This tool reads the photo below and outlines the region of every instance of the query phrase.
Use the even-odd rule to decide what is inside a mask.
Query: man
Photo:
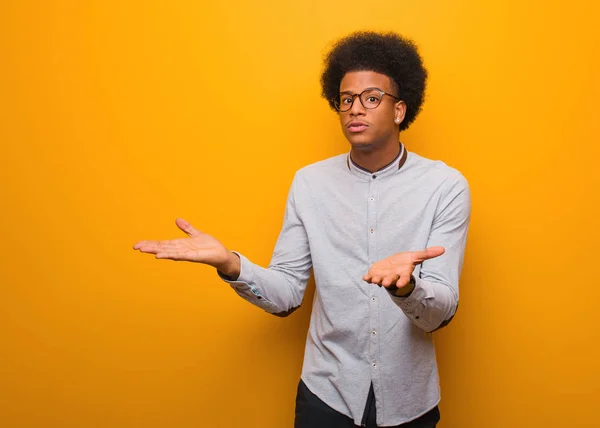
[[[414,43],[397,34],[356,33],[339,41],[327,56],[321,80],[323,96],[338,113],[343,132],[351,146],[350,152],[310,165],[297,172],[289,193],[283,226],[268,269],[259,267],[240,254],[229,251],[217,240],[178,218],[177,224],[190,238],[162,241],[140,241],[133,248],[167,259],[184,260],[212,265],[241,297],[275,315],[285,316],[301,305],[308,277],[313,269],[316,288],[296,404],[295,428],[379,427],[435,427],[439,419],[439,383],[434,347],[430,333],[450,322],[458,306],[458,281],[462,265],[470,213],[469,187],[462,174],[439,161],[431,161],[407,150],[397,136],[415,120],[423,101],[427,73]]]

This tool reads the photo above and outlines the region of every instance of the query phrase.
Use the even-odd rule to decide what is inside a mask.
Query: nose
[[[355,94],[353,98],[353,102],[349,111],[350,115],[353,116],[363,115],[366,113],[365,110],[364,106],[362,104],[359,94]]]

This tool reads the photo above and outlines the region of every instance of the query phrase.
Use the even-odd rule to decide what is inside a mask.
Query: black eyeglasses
[[[384,95],[387,95],[399,101],[400,101],[400,98],[376,88],[368,88],[359,94],[354,94],[347,92],[343,92],[339,94],[339,99],[332,100],[335,107],[339,112],[345,112],[351,109],[356,97],[358,97],[362,106],[366,109],[373,109],[379,106]]]

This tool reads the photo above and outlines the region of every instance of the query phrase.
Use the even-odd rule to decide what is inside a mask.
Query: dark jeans
[[[322,401],[308,389],[302,380],[300,380],[296,400],[295,421],[294,428],[357,428],[352,419],[334,410]],[[435,428],[437,423],[440,419],[440,413],[437,406],[427,413],[413,421],[390,428]],[[374,397],[371,389],[365,410],[365,415],[364,419],[367,428],[375,428],[376,412],[374,402]]]

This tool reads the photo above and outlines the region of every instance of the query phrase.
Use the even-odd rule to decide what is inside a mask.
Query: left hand
[[[411,276],[416,266],[426,260],[441,256],[445,251],[444,247],[437,246],[435,247],[430,247],[422,251],[413,251],[397,253],[387,258],[374,263],[370,268],[368,273],[362,277],[364,281],[386,287],[386,288],[395,283],[398,288],[406,286],[410,281]]]

